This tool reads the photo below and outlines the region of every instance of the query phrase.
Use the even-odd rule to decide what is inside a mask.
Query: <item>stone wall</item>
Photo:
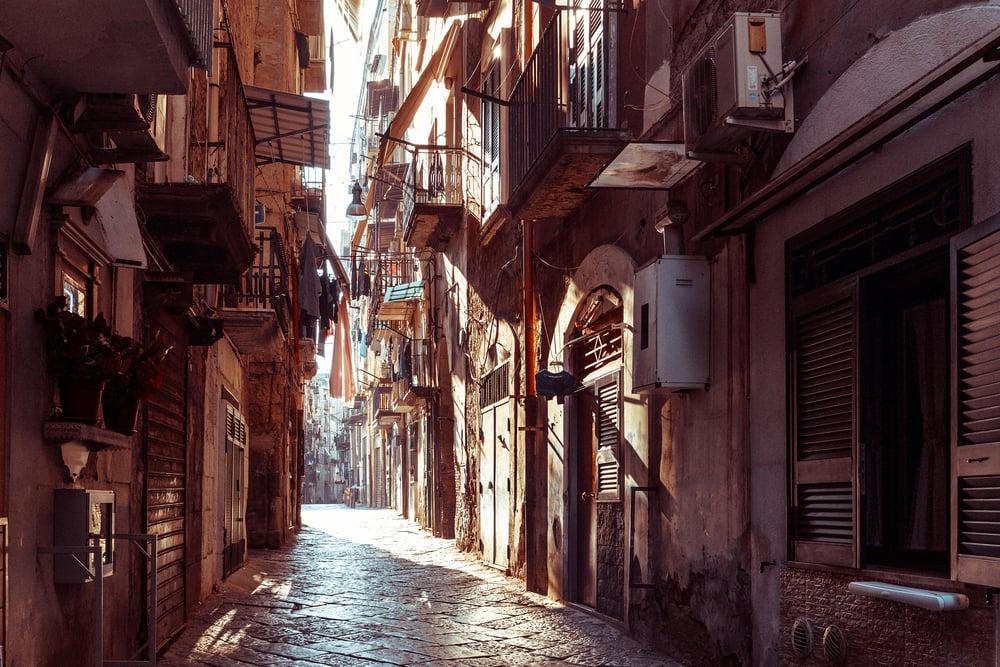
[[[848,591],[848,584],[863,577],[812,569],[785,567],[781,575],[782,602],[779,652],[782,664],[817,665],[830,664],[823,658],[822,637],[824,629],[832,624],[839,627],[847,641],[847,664],[854,666],[901,664],[912,666],[953,666],[993,665],[994,627],[995,611],[986,606],[985,592],[969,590],[970,606],[969,610],[950,612],[933,612],[900,603],[854,595]],[[809,658],[801,659],[792,651],[791,628],[797,618],[809,619],[814,627],[814,648]],[[955,590],[955,585],[943,579],[939,590]]]
[[[624,587],[625,529],[625,516],[623,502],[599,503],[597,509],[597,611],[613,618],[622,620],[624,613],[625,591]]]

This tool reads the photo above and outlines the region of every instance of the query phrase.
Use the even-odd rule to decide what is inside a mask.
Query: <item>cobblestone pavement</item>
[[[522,584],[456,550],[453,541],[435,538],[390,510],[347,508],[343,505],[316,505],[303,507],[304,527],[290,547],[277,550],[251,550],[247,564],[230,578],[200,608],[158,662],[159,666],[210,665],[219,667],[272,666],[361,666],[396,665],[494,667],[529,665],[571,665],[645,667],[681,665],[639,645],[603,620],[525,591]]]

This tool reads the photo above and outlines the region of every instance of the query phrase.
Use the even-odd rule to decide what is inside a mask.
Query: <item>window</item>
[[[59,248],[57,266],[57,277],[56,292],[66,297],[68,309],[86,318],[93,318],[100,312],[102,305],[101,295],[105,287],[102,283],[102,269],[110,264],[110,258],[83,232],[73,223],[61,227],[58,240]]]
[[[501,122],[500,105],[488,98],[501,99],[500,80],[500,65],[495,62],[490,67],[485,75],[483,84],[482,115],[483,177],[483,195],[484,219],[500,204],[500,192]]]
[[[950,504],[951,377],[957,360],[952,353],[949,239],[969,223],[969,150],[961,150],[856,206],[818,229],[788,243],[790,440],[792,448],[791,555],[796,560],[854,567],[894,567],[948,574],[952,515]]]

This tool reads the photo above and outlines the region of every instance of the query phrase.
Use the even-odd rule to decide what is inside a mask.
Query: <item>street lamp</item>
[[[356,179],[352,189],[352,201],[348,207],[346,213],[347,218],[363,218],[367,216],[368,212],[362,200],[362,188]]]

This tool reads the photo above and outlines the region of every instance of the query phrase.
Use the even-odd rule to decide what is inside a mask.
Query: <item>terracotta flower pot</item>
[[[61,415],[61,420],[91,424],[97,424],[105,380],[75,376],[59,376],[57,379],[59,388]]]
[[[104,423],[105,428],[114,431],[128,435],[135,432],[140,402],[138,396],[133,393],[125,396],[112,396],[105,392],[102,400]]]

